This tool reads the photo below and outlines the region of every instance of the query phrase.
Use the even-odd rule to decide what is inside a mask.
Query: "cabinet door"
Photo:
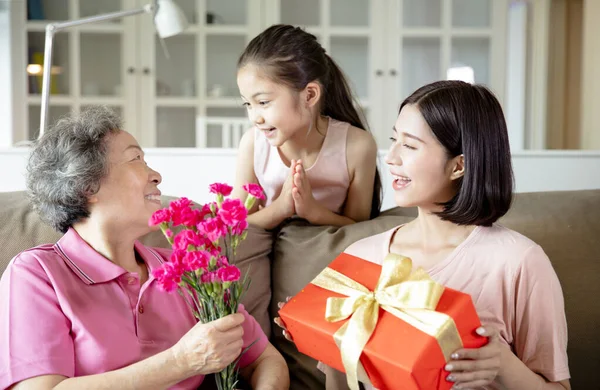
[[[49,127],[60,117],[72,111],[78,112],[92,106],[101,105],[110,107],[119,115],[125,118],[127,123],[135,123],[135,106],[126,103],[135,99],[127,99],[126,94],[135,90],[135,84],[128,84],[126,66],[134,56],[129,49],[133,46],[136,19],[132,17],[100,23],[88,24],[58,32],[54,38],[52,68],[50,83],[49,114]],[[37,135],[39,127],[42,73],[40,66],[44,60],[44,47],[45,25],[51,21],[71,20],[118,11],[136,6],[134,0],[106,0],[101,2],[93,0],[43,0],[39,3],[30,3],[26,27],[28,38],[29,137],[33,140]]]
[[[382,69],[381,58],[378,54],[384,47],[379,47],[382,38],[377,23],[377,17],[381,12],[377,10],[380,5],[378,1],[360,0],[307,0],[303,1],[289,0],[272,0],[268,3],[265,28],[272,24],[278,23],[289,24],[303,27],[309,32],[315,35],[328,54],[335,60],[345,74],[358,102],[359,111],[365,116],[367,123],[378,139],[378,126],[375,121],[379,116],[379,106],[376,100],[378,91],[377,78],[381,76]]]
[[[390,33],[389,62],[391,70],[397,77],[389,83],[394,86],[393,104],[388,105],[388,112],[386,116],[391,124],[396,119],[398,104],[418,88],[433,81],[447,79],[457,79],[469,82],[485,84],[492,88],[502,102],[504,94],[504,63],[503,48],[505,43],[507,2],[503,0],[496,1],[488,0],[390,0],[390,9],[388,23]]]
[[[144,49],[140,54],[142,61],[141,118],[144,130],[143,141],[146,146],[167,147],[235,147],[241,136],[238,131],[230,131],[227,125],[219,126],[219,118],[246,118],[236,83],[236,63],[246,44],[260,29],[262,0],[239,1],[235,0],[178,0],[178,4],[188,18],[189,26],[182,34],[162,40],[153,32],[153,24],[147,20],[140,30],[140,43]]]

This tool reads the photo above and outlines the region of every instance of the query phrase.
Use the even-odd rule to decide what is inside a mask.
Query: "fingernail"
[[[452,371],[453,367],[451,364],[447,364],[445,367],[445,370],[448,371]]]
[[[476,331],[476,333],[480,335],[484,335],[485,333],[485,329],[483,327],[479,327]]]
[[[448,375],[450,376],[447,376],[447,380],[451,382],[454,382],[455,380],[455,379],[452,375]]]
[[[285,305],[283,303],[279,302],[278,305],[278,306],[280,309]]]
[[[453,353],[451,356],[451,358],[456,360],[457,359],[459,358],[459,354],[457,353]]]

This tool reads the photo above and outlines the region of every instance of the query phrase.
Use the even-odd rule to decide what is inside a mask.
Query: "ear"
[[[456,180],[463,177],[465,172],[465,165],[464,156],[462,153],[461,155],[454,157],[451,161],[451,165],[452,169],[450,177],[451,180]]]
[[[322,93],[322,89],[321,85],[317,82],[309,82],[306,86],[303,92],[302,96],[303,100],[301,103],[307,108],[311,108],[317,105],[320,99]]]

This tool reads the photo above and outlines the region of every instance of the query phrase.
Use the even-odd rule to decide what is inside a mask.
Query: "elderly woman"
[[[210,323],[197,323],[181,295],[160,292],[151,272],[169,258],[169,252],[144,246],[137,240],[149,231],[148,218],[161,207],[159,185],[162,177],[145,163],[143,152],[133,136],[122,129],[120,121],[107,109],[93,109],[76,118],[63,119],[37,142],[29,160],[27,182],[32,204],[46,222],[65,234],[57,243],[40,246],[20,253],[11,262],[0,283],[0,389],[197,389],[205,375],[219,371],[232,362],[249,346],[240,361],[241,372],[256,389],[288,389],[289,380],[286,362],[266,338],[257,323],[245,310]]]

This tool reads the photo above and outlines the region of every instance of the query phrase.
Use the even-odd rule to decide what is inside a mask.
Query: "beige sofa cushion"
[[[332,261],[334,257],[351,244],[359,239],[385,231],[401,223],[410,221],[413,217],[403,217],[384,215],[372,221],[368,221],[339,228],[330,227],[310,226],[299,220],[284,226],[280,231],[274,246],[274,256],[272,272],[272,284],[273,297],[270,308],[272,318],[277,316],[278,307],[276,303],[285,301],[286,297],[295,295]],[[292,382],[291,389],[315,389],[324,388],[324,375],[316,369],[316,362],[311,358],[298,352],[294,345],[284,338],[279,327],[273,326],[272,342],[284,355],[288,363]]]

